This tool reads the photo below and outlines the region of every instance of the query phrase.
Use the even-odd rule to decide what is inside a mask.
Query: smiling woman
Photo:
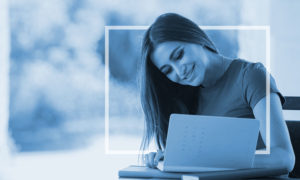
[[[154,65],[164,74],[172,81],[182,85],[201,86],[199,85],[205,86],[210,84],[221,76],[225,71],[231,61],[230,59],[226,59],[222,56],[208,49],[204,46],[198,44],[182,42],[178,41],[171,41],[162,43],[157,46],[152,54],[151,58]],[[215,72],[214,76],[207,78],[209,72],[208,71],[213,62],[214,63],[213,68]],[[203,81],[206,80],[206,82]]]
[[[146,164],[151,167],[155,167],[158,161],[162,156],[166,143],[167,134],[170,114],[175,113],[194,114],[237,117],[242,117],[255,118],[260,120],[260,138],[257,144],[257,149],[264,148],[266,140],[265,134],[266,114],[266,78],[269,74],[261,63],[252,63],[245,60],[226,57],[220,54],[212,42],[204,32],[195,23],[188,19],[177,14],[171,13],[160,15],[146,32],[144,37],[142,51],[141,97],[141,101],[145,116],[146,126],[146,132],[141,147],[143,149],[147,148],[153,136],[160,153],[153,153],[146,155]],[[283,119],[282,112],[282,105],[285,101],[284,97],[280,93],[276,86],[275,80],[270,75],[271,125],[271,155],[255,155],[254,167],[264,167],[281,166],[291,171],[294,165],[294,155],[286,125]]]

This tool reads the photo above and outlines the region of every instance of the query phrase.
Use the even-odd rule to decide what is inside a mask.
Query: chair
[[[300,178],[300,118],[299,121],[294,121],[286,120],[286,124],[287,124],[291,140],[295,155],[296,159],[295,164],[295,166],[293,170],[289,175],[289,177],[294,178]],[[285,110],[300,110],[300,97],[290,96],[286,96],[286,101],[282,108]]]

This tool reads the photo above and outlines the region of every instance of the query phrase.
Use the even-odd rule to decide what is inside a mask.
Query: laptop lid
[[[255,152],[259,129],[259,121],[255,119],[212,116],[177,114],[171,114],[170,119],[166,145],[164,161],[161,169],[165,171],[184,172],[207,171],[250,168],[252,167]]]

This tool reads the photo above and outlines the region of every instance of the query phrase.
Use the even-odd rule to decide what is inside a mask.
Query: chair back
[[[295,166],[293,170],[289,175],[289,177],[300,178],[300,118],[298,121],[292,120],[288,120],[287,118],[286,122],[289,132],[291,140],[295,155],[296,159],[295,164]],[[286,101],[285,104],[283,106],[283,110],[287,110],[300,111],[300,97],[291,96],[287,96],[285,97]]]

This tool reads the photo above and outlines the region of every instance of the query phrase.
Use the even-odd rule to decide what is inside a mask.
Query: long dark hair
[[[170,114],[174,113],[195,114],[197,103],[196,93],[197,87],[186,86],[175,83],[171,81],[155,67],[151,60],[151,55],[158,44],[169,41],[178,41],[199,44],[213,52],[218,53],[217,49],[205,33],[192,21],[184,17],[174,13],[168,13],[159,16],[146,32],[144,36],[142,47],[142,55],[140,80],[141,102],[145,117],[145,127],[146,129],[140,149],[144,150],[148,147],[152,138],[154,138],[156,144],[159,149],[163,150],[165,147],[168,128]]]

